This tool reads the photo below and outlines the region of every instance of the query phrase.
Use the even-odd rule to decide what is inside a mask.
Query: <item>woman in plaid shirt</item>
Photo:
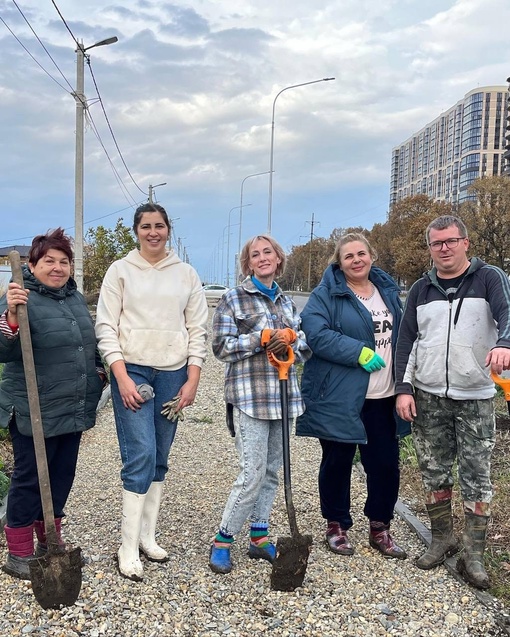
[[[239,533],[248,517],[251,523],[249,553],[250,558],[274,561],[277,547],[268,540],[269,519],[278,483],[278,471],[283,462],[281,413],[278,371],[269,363],[266,351],[271,351],[278,358],[286,354],[288,344],[292,346],[297,360],[303,362],[312,355],[300,327],[300,319],[292,299],[284,294],[274,279],[284,272],[286,257],[281,246],[271,236],[259,235],[247,241],[241,252],[240,259],[241,271],[246,278],[240,285],[226,293],[218,305],[213,318],[213,351],[216,357],[226,363],[225,378],[225,399],[232,416],[236,447],[240,461],[240,471],[228,498],[218,532],[210,549],[209,565],[215,573],[229,573],[232,568],[230,551],[235,535]],[[304,411],[295,369],[291,366],[288,383],[289,416],[294,419]],[[260,344],[263,329],[271,329],[271,337],[266,348]]]

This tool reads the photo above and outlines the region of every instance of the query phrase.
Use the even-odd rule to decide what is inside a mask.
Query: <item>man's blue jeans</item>
[[[131,492],[141,494],[146,494],[152,482],[163,482],[168,469],[168,455],[176,433],[177,421],[170,421],[160,413],[163,404],[175,397],[182,386],[187,380],[187,365],[176,371],[161,371],[145,366],[126,364],[128,375],[137,385],[145,383],[152,386],[155,396],[141,405],[140,409],[134,412],[124,407],[114,375],[111,375],[112,398],[118,439],[123,466],[121,472],[121,477],[124,489]]]

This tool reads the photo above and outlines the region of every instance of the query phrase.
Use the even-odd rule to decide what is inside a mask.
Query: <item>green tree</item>
[[[466,202],[461,205],[460,215],[468,228],[471,247],[470,252],[490,263],[506,270],[510,270],[510,178],[501,176],[491,176],[476,180],[470,188],[470,192],[476,196],[476,200]]]
[[[405,198],[395,203],[389,213],[387,224],[390,237],[390,253],[394,262],[392,275],[412,285],[430,266],[430,257],[425,238],[425,231],[429,223],[438,216],[450,214],[454,214],[454,210],[451,204],[434,200],[423,194]]]
[[[376,266],[381,268],[395,278],[400,278],[395,270],[395,260],[392,248],[392,237],[389,223],[377,223],[372,228],[369,239],[372,246],[377,253],[378,257],[375,264]]]
[[[122,224],[123,219],[119,218],[114,229],[108,229],[103,226],[99,226],[88,230],[86,234],[86,243],[84,251],[84,290],[87,295],[94,295],[98,293],[106,271],[113,261],[123,257],[136,246],[136,241],[130,228]]]
[[[279,283],[284,289],[293,290],[311,291],[319,284],[331,258],[334,252],[337,241],[341,235],[351,232],[363,232],[368,238],[371,232],[361,227],[351,227],[347,228],[337,228],[333,230],[329,238],[317,237],[303,245],[293,246],[288,257],[285,275],[279,279]]]

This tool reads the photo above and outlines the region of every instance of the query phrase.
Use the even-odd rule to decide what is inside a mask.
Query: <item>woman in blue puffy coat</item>
[[[304,367],[301,390],[307,411],[297,419],[297,435],[317,437],[323,450],[319,474],[319,490],[322,516],[327,520],[326,540],[330,549],[337,554],[352,555],[354,551],[347,534],[353,523],[350,511],[350,495],[352,464],[358,446],[367,478],[367,495],[364,512],[370,523],[369,544],[386,557],[404,559],[407,553],[396,544],[389,531],[399,488],[399,454],[398,437],[410,433],[409,424],[399,419],[395,411],[393,359],[402,312],[398,286],[387,273],[373,265],[376,254],[363,234],[350,233],[341,237],[320,284],[313,291],[302,313],[302,325],[313,354]]]

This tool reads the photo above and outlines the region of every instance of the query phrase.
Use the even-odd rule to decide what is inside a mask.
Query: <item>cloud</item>
[[[58,5],[73,33],[87,46],[116,34],[118,44],[88,49],[89,61],[120,150],[138,186],[146,193],[149,184],[168,182],[156,194],[178,220],[175,232],[184,237],[198,270],[208,261],[232,207],[238,205],[241,181],[248,175],[268,170],[272,107],[276,95],[285,87],[334,75],[337,80],[287,90],[277,98],[275,114],[274,179],[275,235],[284,245],[291,225],[315,212],[325,237],[338,222],[338,209],[375,210],[379,222],[387,205],[391,149],[479,85],[503,84],[507,76],[507,35],[500,25],[510,21],[508,0],[491,0],[490,5],[477,0],[430,0],[426,4],[408,0],[291,0],[270,1],[192,0],[182,3],[127,0],[121,3],[59,1]],[[1,24],[2,65],[0,69],[1,138],[0,181],[13,206],[0,241],[46,230],[48,225],[73,224],[75,128],[75,44],[53,7],[27,0],[22,9],[66,78],[61,76],[10,1],[0,0],[0,14],[60,87],[39,68]],[[85,132],[85,219],[112,214],[102,222],[115,224],[115,213],[128,205],[91,127]],[[105,120],[86,64],[86,94],[95,125],[130,194],[131,203],[145,199],[125,171]],[[246,181],[246,195],[252,203],[246,216],[246,231],[264,230],[267,207],[267,175]]]

